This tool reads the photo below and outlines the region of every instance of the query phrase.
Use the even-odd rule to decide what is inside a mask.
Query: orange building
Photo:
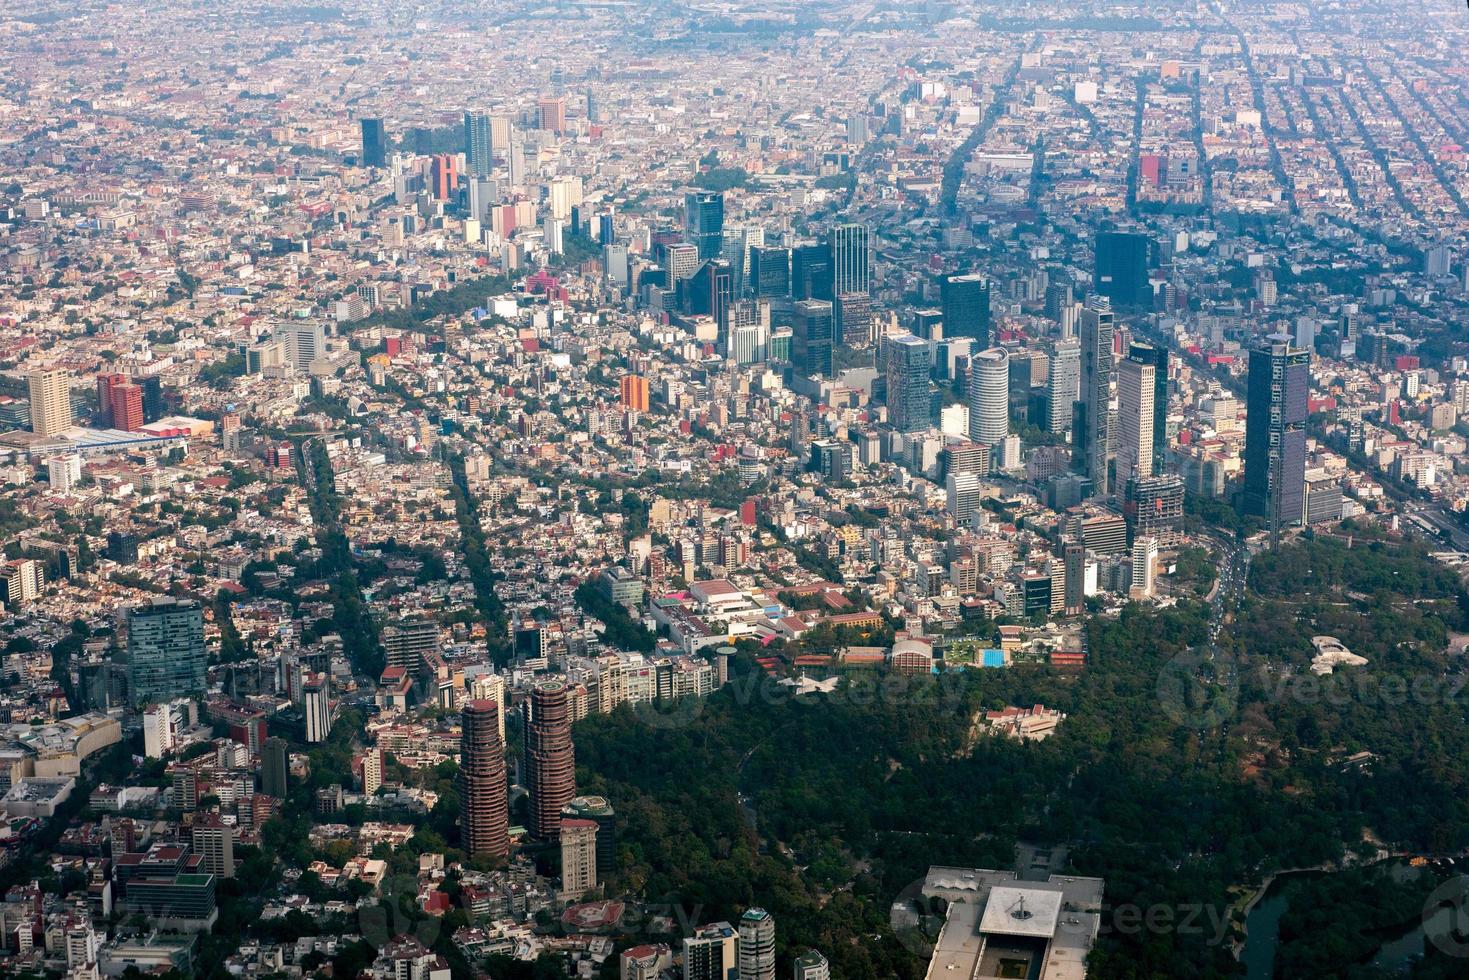
[[[647,413],[649,409],[650,397],[650,391],[648,378],[636,375],[627,375],[621,378],[620,385],[621,403],[628,409]]]
[[[141,430],[144,423],[142,389],[137,384],[125,383],[111,387],[110,404],[113,428],[134,432]]]
[[[559,135],[566,133],[566,101],[564,97],[543,97],[538,100],[539,129],[555,132]]]

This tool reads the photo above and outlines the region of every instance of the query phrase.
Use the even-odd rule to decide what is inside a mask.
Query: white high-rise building
[[[81,479],[81,464],[80,457],[74,453],[54,456],[47,461],[48,477],[52,492],[63,493],[69,492]]]
[[[739,963],[739,980],[775,980],[775,921],[768,911],[760,908],[751,908],[742,915],[739,925],[738,959]]]
[[[974,355],[971,359],[968,388],[969,402],[969,435],[973,441],[989,446],[997,445],[1009,432],[1009,354],[1004,348],[994,347]]]
[[[303,688],[303,712],[305,719],[305,740],[310,743],[324,742],[330,734],[332,723],[330,704],[330,683],[324,675],[316,675],[305,681]]]
[[[1118,406],[1116,461],[1116,478],[1119,486],[1125,486],[1130,479],[1151,476],[1153,471],[1153,444],[1155,411],[1156,369],[1153,364],[1127,358],[1122,361],[1118,374]]]
[[[587,819],[563,818],[561,822],[560,837],[562,886],[561,897],[568,901],[577,901],[596,888],[598,883],[596,856],[597,822]]]
[[[1131,552],[1131,582],[1129,594],[1133,599],[1149,598],[1154,595],[1156,586],[1156,569],[1158,554],[1158,544],[1156,538],[1149,536],[1141,536],[1134,542]]]
[[[1073,408],[1079,394],[1080,376],[1080,344],[1075,338],[1068,338],[1057,341],[1051,354],[1047,381],[1048,431],[1052,433],[1064,433],[1070,430],[1073,417]]]

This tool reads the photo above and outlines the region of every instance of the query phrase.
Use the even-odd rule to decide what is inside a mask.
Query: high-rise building
[[[567,131],[566,110],[566,100],[564,96],[542,97],[537,101],[538,123],[541,130],[549,131],[561,135]]]
[[[57,435],[72,427],[74,422],[68,373],[60,370],[33,371],[28,377],[30,408],[32,431],[36,434],[44,437]]]
[[[1068,540],[1063,545],[1064,577],[1064,614],[1068,616],[1081,615],[1085,610],[1085,591],[1086,549],[1080,541]]]
[[[828,242],[800,244],[791,250],[791,296],[797,300],[813,299],[820,300],[832,300],[833,294],[832,258]]]
[[[697,928],[692,936],[683,937],[684,980],[738,980],[740,934],[727,922],[717,922]]]
[[[778,298],[790,295],[791,275],[791,249],[773,246],[755,246],[750,249],[749,280],[750,289],[756,298]]]
[[[561,897],[567,901],[578,901],[598,886],[597,851],[596,843],[598,824],[592,820],[577,818],[562,818],[560,829],[561,872],[562,882]]]
[[[665,288],[677,290],[682,282],[694,276],[700,267],[700,263],[697,246],[689,243],[673,243],[664,247],[663,263],[666,274]]]
[[[835,227],[829,234],[828,248],[831,259],[832,279],[831,296],[846,294],[869,294],[871,286],[869,236],[865,225],[849,223]]]
[[[1153,597],[1155,591],[1158,544],[1157,539],[1147,536],[1136,538],[1131,550],[1131,570],[1129,594],[1132,598],[1140,599]]]
[[[563,826],[567,818],[593,821],[596,825],[596,863],[598,879],[603,880],[616,869],[616,832],[615,811],[606,798],[599,796],[580,796],[573,799],[562,811]]]
[[[285,799],[288,793],[289,766],[287,744],[284,739],[276,737],[267,738],[262,747],[260,763],[260,789],[263,794],[278,799]]]
[[[567,687],[562,681],[547,681],[534,686],[528,704],[530,713],[525,732],[525,758],[526,784],[530,792],[528,828],[533,837],[552,840],[558,836],[562,810],[575,796],[575,767]]]
[[[499,732],[500,706],[492,700],[480,699],[467,702],[461,712],[461,746],[458,782],[461,810],[460,820],[462,849],[471,857],[487,856],[505,859],[509,853],[508,793],[504,748]]]
[[[366,749],[354,762],[354,767],[357,771],[359,786],[364,796],[373,796],[382,785],[384,764],[384,754],[382,749],[374,746]]]
[[[330,694],[331,690],[329,677],[325,674],[313,674],[302,686],[302,707],[305,724],[305,741],[309,743],[318,743],[325,742],[330,734],[333,722]]]
[[[127,613],[127,673],[130,696],[134,704],[142,706],[182,696],[192,696],[203,692],[206,685],[207,655],[204,642],[202,606],[196,601],[158,598],[149,604],[132,607]]]
[[[822,300],[803,300],[796,303],[792,337],[792,363],[797,373],[804,377],[831,377],[835,373],[834,350],[835,343],[833,306],[831,302]]]
[[[865,293],[840,293],[835,296],[834,307],[837,335],[846,347],[859,347],[870,343],[872,336],[873,319],[870,296]]]
[[[364,167],[385,167],[387,162],[387,139],[384,123],[381,118],[364,118],[360,120],[362,149],[361,162]]]
[[[1079,398],[1080,384],[1080,344],[1075,338],[1057,340],[1052,350],[1046,386],[1046,402],[1047,410],[1046,427],[1049,432],[1058,434],[1068,432],[1072,427],[1074,403]]]
[[[464,112],[464,150],[469,173],[474,176],[488,176],[493,168],[493,149],[491,120],[488,114]]]
[[[295,368],[298,372],[306,370],[315,359],[325,353],[325,328],[320,322],[307,323],[284,321],[277,326],[273,335],[275,340],[281,343],[285,362]]]
[[[437,622],[427,618],[398,620],[384,625],[379,633],[387,666],[404,667],[411,675],[418,671],[425,658],[438,652],[440,648],[439,626]]]
[[[1156,475],[1162,472],[1166,463],[1167,443],[1167,424],[1169,381],[1169,351],[1167,347],[1135,342],[1130,344],[1128,355],[1130,359],[1150,364],[1154,367],[1153,376],[1154,380],[1152,448],[1152,474]]]
[[[819,952],[815,950],[809,950],[795,958],[794,964],[793,974],[794,980],[830,980],[830,969],[827,959]]]
[[[1154,294],[1149,279],[1153,243],[1147,235],[1133,233],[1099,232],[1095,240],[1095,265],[1094,288],[1096,293],[1108,298],[1118,305],[1151,308]]]
[[[687,240],[697,248],[699,262],[705,262],[720,257],[723,246],[724,208],[724,196],[722,192],[692,191],[685,195],[685,229]]]
[[[1309,391],[1309,352],[1292,347],[1281,338],[1272,338],[1270,343],[1249,353],[1243,501],[1245,513],[1263,516],[1272,533],[1302,520],[1303,508],[1307,403]]]
[[[8,561],[0,561],[0,606],[13,610],[18,606],[36,601],[39,597],[45,581],[43,567],[40,562],[32,559],[16,559]]]
[[[737,366],[764,362],[769,357],[769,304],[763,301],[739,300],[732,304],[729,313],[729,327],[726,354]]]
[[[944,276],[940,281],[940,289],[944,336],[948,338],[959,337],[974,338],[976,347],[985,348],[992,344],[991,308],[990,301],[991,284],[989,279],[980,273]]]
[[[631,410],[642,412],[649,412],[650,392],[648,378],[636,375],[625,375],[619,380],[620,399],[623,406]]]
[[[752,908],[745,911],[739,922],[738,958],[739,962],[739,980],[775,980],[775,922],[770,913],[761,908]]]
[[[972,441],[992,447],[1001,442],[1009,432],[1009,354],[1004,348],[994,347],[975,354],[971,359],[968,386],[969,414],[969,436]]]
[[[888,421],[895,431],[903,433],[923,432],[931,427],[933,399],[931,380],[931,351],[928,343],[909,333],[895,338],[886,338],[884,344]]]
[[[130,432],[139,431],[144,424],[143,390],[140,386],[130,383],[124,383],[112,387],[110,393],[110,408],[113,428]]]
[[[1153,364],[1134,359],[1130,356],[1123,360],[1118,370],[1118,397],[1117,442],[1115,458],[1115,473],[1118,486],[1123,488],[1131,481],[1153,475],[1153,424],[1155,412],[1155,368]]]
[[[1073,457],[1078,469],[1090,479],[1094,495],[1105,496],[1109,492],[1108,463],[1110,452],[1110,403],[1114,369],[1113,362],[1114,322],[1110,302],[1104,297],[1093,296],[1081,315],[1080,344],[1081,361],[1080,394],[1073,410]]]
[[[1123,513],[1127,522],[1130,541],[1145,536],[1156,538],[1161,547],[1172,547],[1178,543],[1183,529],[1184,487],[1182,479],[1174,474],[1138,478],[1125,486]]]
[[[223,822],[217,814],[201,814],[195,818],[192,828],[192,851],[201,857],[200,870],[215,875],[218,879],[233,878],[235,873],[234,848],[235,831],[234,826]]]
[[[454,197],[458,189],[460,175],[459,168],[459,157],[454,154],[440,153],[432,156],[430,172],[431,192],[437,201],[447,201]]]

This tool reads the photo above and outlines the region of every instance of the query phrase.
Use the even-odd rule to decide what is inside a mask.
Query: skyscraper
[[[1150,364],[1154,367],[1153,428],[1152,437],[1153,449],[1152,453],[1153,475],[1161,474],[1166,462],[1169,377],[1169,351],[1167,347],[1135,342],[1129,346],[1128,358]]]
[[[870,274],[870,257],[867,227],[860,224],[851,223],[838,226],[829,233],[829,250],[832,266],[832,295],[853,294],[869,294],[871,285]]]
[[[1095,240],[1095,267],[1094,286],[1095,292],[1110,299],[1118,305],[1151,308],[1153,297],[1149,276],[1153,243],[1147,235],[1133,233],[1099,232]]]
[[[599,796],[581,796],[573,799],[563,810],[563,827],[566,817],[593,821],[596,825],[596,866],[599,880],[604,879],[616,869],[616,828],[615,811],[606,798]]]
[[[127,673],[130,697],[135,705],[143,706],[172,698],[202,693],[206,685],[207,655],[204,642],[202,608],[197,601],[156,598],[150,604],[135,606],[127,612]]]
[[[384,124],[382,118],[364,118],[360,120],[362,145],[362,165],[366,167],[385,167],[387,159],[387,140]]]
[[[575,764],[566,684],[559,681],[546,681],[533,688],[529,702],[530,714],[525,733],[525,757],[526,783],[530,792],[530,809],[527,829],[537,838],[552,839],[558,836],[562,810],[575,796]]]
[[[734,980],[738,975],[740,934],[727,922],[718,922],[698,928],[692,936],[686,936],[683,940],[684,980]]]
[[[1080,382],[1080,344],[1075,338],[1058,340],[1051,354],[1047,386],[1047,400],[1048,416],[1045,426],[1050,433],[1067,433],[1072,427],[1074,402],[1079,398]]]
[[[1009,432],[1009,354],[1004,348],[994,347],[976,354],[971,358],[968,388],[969,410],[969,436],[974,442],[995,447]]]
[[[1114,371],[1113,362],[1114,321],[1109,301],[1105,297],[1093,296],[1081,315],[1080,343],[1081,365],[1079,398],[1073,409],[1073,456],[1078,468],[1091,480],[1094,495],[1105,496],[1109,491],[1108,471],[1111,391]]]
[[[468,702],[461,711],[461,744],[459,777],[461,847],[471,857],[485,856],[504,858],[509,854],[508,824],[508,795],[504,749],[499,733],[500,708],[495,701],[480,699]]]
[[[977,347],[983,348],[992,344],[991,331],[990,280],[982,274],[945,275],[940,282],[944,337],[969,337],[975,339]]]
[[[832,260],[829,243],[808,243],[794,247],[791,252],[790,281],[791,296],[796,300],[811,299],[832,300]]]
[[[302,686],[303,712],[305,723],[305,741],[309,743],[318,743],[325,742],[330,734],[333,721],[331,706],[331,689],[328,674],[313,674]]]
[[[1305,430],[1309,384],[1309,352],[1290,346],[1284,338],[1272,337],[1269,343],[1249,353],[1243,504],[1245,513],[1266,517],[1267,528],[1273,532],[1301,521],[1304,506]]]
[[[65,431],[73,426],[74,422],[71,400],[69,375],[64,371],[58,370],[33,371],[28,378],[32,431],[39,436],[52,436]]]
[[[742,915],[739,924],[738,958],[739,962],[739,980],[775,980],[775,922],[770,913],[761,908],[750,908]]]
[[[234,826],[223,822],[219,816],[213,813],[197,815],[192,825],[192,850],[202,858],[200,870],[214,875],[218,878],[233,878],[235,874],[234,854],[233,849],[235,834]]]
[[[568,901],[578,901],[598,885],[596,841],[598,828],[597,822],[587,819],[568,817],[562,819],[560,831],[561,871],[562,882],[561,897]]]
[[[279,799],[284,799],[288,792],[288,757],[286,740],[278,737],[270,737],[263,743],[260,761],[260,789],[263,794]]]
[[[702,262],[718,258],[723,248],[724,198],[722,192],[687,192],[685,199],[685,225],[686,237],[698,250],[698,259]]]
[[[831,377],[834,373],[834,329],[833,306],[831,302],[820,300],[803,300],[795,304],[795,318],[792,335],[792,363],[797,373],[804,377]]]
[[[885,339],[886,362],[885,366],[888,420],[895,431],[902,433],[924,432],[932,425],[931,354],[928,343],[908,333],[896,338]]]
[[[490,115],[464,112],[464,135],[465,153],[469,174],[476,176],[486,176],[490,174],[493,166],[493,148]]]
[[[791,249],[772,246],[755,246],[750,249],[749,285],[756,298],[784,297],[790,295]]]
[[[815,950],[808,950],[796,958],[794,962],[794,980],[830,980],[830,970],[828,962],[822,954]]]
[[[567,131],[566,112],[566,100],[564,96],[547,97],[539,98],[537,104],[539,128],[560,135]]]
[[[1151,476],[1153,472],[1153,424],[1155,413],[1155,365],[1129,357],[1122,361],[1118,374],[1118,397],[1117,442],[1115,467],[1118,486],[1126,486],[1130,481]]]
[[[838,293],[834,299],[834,312],[836,320],[836,333],[842,344],[849,347],[864,346],[872,340],[873,319],[870,296],[866,293]]]
[[[1086,549],[1080,541],[1068,540],[1063,547],[1064,573],[1064,614],[1068,616],[1081,615],[1085,610],[1085,587]]]

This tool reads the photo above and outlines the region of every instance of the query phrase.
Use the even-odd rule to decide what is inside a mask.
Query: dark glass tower
[[[1267,345],[1249,352],[1243,506],[1245,513],[1263,516],[1271,532],[1301,522],[1304,502],[1305,434],[1309,387],[1309,352],[1289,345],[1283,338],[1272,337]]]
[[[894,430],[903,433],[924,432],[930,427],[932,402],[930,378],[931,370],[931,357],[928,343],[909,334],[886,341],[886,375],[888,418]]]
[[[1108,462],[1111,448],[1110,431],[1110,404],[1112,383],[1115,373],[1113,361],[1114,321],[1109,301],[1104,297],[1092,297],[1081,315],[1080,337],[1081,345],[1080,396],[1073,409],[1073,458],[1079,469],[1090,479],[1094,495],[1106,496],[1109,492]]]
[[[1110,299],[1115,305],[1152,308],[1152,289],[1148,278],[1152,252],[1152,241],[1145,235],[1132,233],[1098,232],[1095,242],[1095,269],[1094,286],[1095,292]]]
[[[493,164],[493,152],[490,117],[486,114],[478,114],[465,112],[464,120],[465,154],[470,174],[476,176],[488,176],[491,172]]]
[[[387,141],[383,120],[379,118],[361,118],[362,154],[362,165],[366,167],[385,167],[387,158]]]
[[[205,646],[202,608],[197,601],[158,598],[147,605],[134,607],[128,612],[127,671],[130,697],[135,705],[149,705],[174,698],[202,693],[206,688],[207,654]]]
[[[720,257],[723,245],[724,207],[724,195],[719,192],[688,192],[685,199],[685,229],[688,240],[697,247],[700,261],[706,261]]]
[[[974,348],[979,351],[992,345],[991,333],[990,280],[981,274],[947,275],[940,280],[940,288],[944,338],[969,337],[976,341]]]
[[[820,300],[804,300],[795,304],[795,318],[792,335],[792,363],[799,374],[806,377],[831,377],[834,373],[834,339],[835,328],[832,302]]]

